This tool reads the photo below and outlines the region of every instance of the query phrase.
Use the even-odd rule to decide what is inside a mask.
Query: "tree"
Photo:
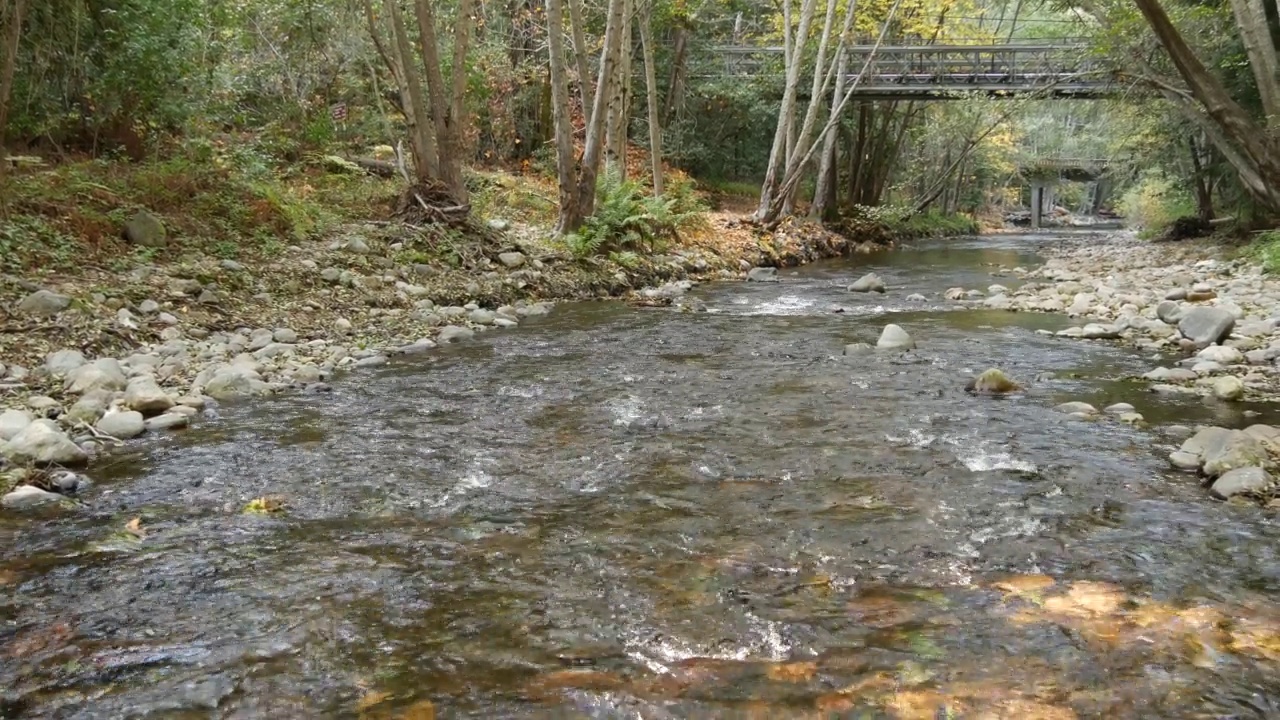
[[[3,44],[0,48],[0,214],[7,214],[7,188],[8,161],[6,149],[6,132],[8,124],[9,105],[17,61],[18,47],[21,37],[25,0],[14,0],[5,15],[0,15],[0,28],[4,29]]]
[[[460,0],[454,23],[453,52],[451,76],[446,85],[437,40],[437,21],[433,0],[414,0],[414,11],[418,32],[417,52],[426,78],[425,90],[417,74],[419,65],[397,0],[384,0],[390,31],[390,49],[381,53],[384,63],[399,85],[401,97],[408,101],[406,116],[410,127],[416,179],[419,184],[444,193],[461,208],[465,208],[468,194],[462,170],[462,138],[467,115],[464,99],[466,84],[466,63],[470,33],[472,0]],[[371,0],[365,0],[370,32],[380,50],[387,47],[380,39]],[[414,189],[416,199],[425,205],[422,195]]]
[[[556,231],[562,235],[577,230],[594,209],[596,182],[603,158],[605,135],[605,123],[610,99],[616,100],[617,69],[621,53],[622,28],[627,0],[610,0],[606,25],[605,38],[592,106],[587,119],[583,153],[576,157],[568,98],[569,94],[563,42],[563,9],[560,0],[548,0],[548,30],[553,113],[554,117],[560,208]]]
[[[1256,122],[1230,94],[1221,81],[1209,71],[1175,26],[1159,0],[1134,0],[1185,85],[1185,89],[1161,77],[1146,64],[1145,78],[1159,89],[1164,96],[1180,108],[1203,129],[1210,140],[1234,168],[1242,184],[1262,207],[1272,213],[1280,213],[1280,144],[1264,125]],[[1247,34],[1241,26],[1241,16],[1238,12],[1236,21],[1242,37],[1250,34],[1255,42],[1249,53],[1250,64],[1259,83],[1265,107],[1272,89],[1262,92],[1261,86],[1274,84],[1275,50],[1268,37],[1266,47],[1251,29]],[[1233,4],[1248,3],[1252,0],[1234,0]]]

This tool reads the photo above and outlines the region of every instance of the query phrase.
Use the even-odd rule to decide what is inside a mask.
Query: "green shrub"
[[[1143,230],[1148,234],[1155,234],[1181,217],[1194,216],[1196,212],[1194,199],[1182,183],[1157,169],[1145,172],[1134,185],[1121,198],[1119,206],[1128,226]]]
[[[567,236],[565,240],[571,252],[581,257],[617,252],[649,252],[657,249],[667,241],[676,238],[680,229],[689,227],[704,220],[704,208],[691,189],[675,183],[671,193],[659,198],[651,196],[638,180],[624,179],[616,167],[612,165],[606,167],[597,184],[595,213],[585,221],[578,231]]]
[[[1272,229],[1259,234],[1248,247],[1244,254],[1260,263],[1267,274],[1280,274],[1280,230]]]

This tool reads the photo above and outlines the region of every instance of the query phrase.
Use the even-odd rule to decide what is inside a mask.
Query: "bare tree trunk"
[[[624,0],[624,7],[622,15],[621,46],[613,82],[613,94],[608,105],[608,118],[606,122],[605,145],[607,161],[615,164],[621,177],[626,178],[626,156],[630,114],[631,96],[631,60],[633,52],[632,13],[633,0]]]
[[[836,173],[835,169],[837,132],[831,132],[826,134],[823,146],[814,197],[809,217],[818,220],[825,220],[834,202],[834,192],[836,181]],[[833,92],[832,110],[834,110],[838,100],[843,95],[848,65],[848,53],[846,48],[842,47],[837,51],[836,68],[836,80]]]
[[[770,214],[770,209],[774,204],[779,182],[794,121],[803,47],[807,39],[817,0],[803,0],[799,24],[792,35],[791,0],[783,0],[784,29],[784,42],[785,85],[772,147],[761,191],[760,203],[756,214],[757,220],[764,220]]]
[[[575,53],[575,59],[583,111],[584,114],[588,113],[593,104],[592,92],[587,62],[588,50],[586,45],[583,16],[581,6],[582,0],[568,0],[568,8]]]
[[[1231,0],[1231,5],[1254,76],[1267,120],[1266,124],[1273,127],[1280,123],[1280,68],[1262,0]]]
[[[683,76],[687,50],[688,28],[681,24],[676,27],[675,34],[675,45],[667,93],[664,105],[663,118],[663,125],[668,126],[671,122],[676,108]]]
[[[1241,106],[1233,100],[1220,81],[1209,72],[1172,23],[1158,0],[1134,0],[1193,96],[1219,131],[1209,135],[1238,147],[1236,153],[1224,152],[1230,161],[1234,155],[1233,163],[1243,182],[1258,202],[1271,212],[1280,212],[1280,148],[1264,129],[1258,126]],[[1162,89],[1176,94],[1177,90],[1166,86]]]
[[[14,0],[6,16],[0,16],[5,29],[4,44],[1,49],[3,54],[0,58],[0,217],[8,214],[8,163],[6,147],[6,136],[8,116],[14,76],[16,71],[17,55],[25,9],[25,0]]]
[[[415,175],[419,182],[430,182],[439,177],[440,173],[434,128],[428,121],[429,115],[423,87],[416,71],[416,65],[399,6],[395,0],[384,3],[387,9],[391,35],[390,40],[392,50],[388,57],[393,74],[397,74],[402,96],[408,100],[406,120],[410,134],[410,142],[415,162]]]
[[[565,209],[577,207],[577,192],[573,137],[569,103],[568,80],[566,76],[561,0],[547,0],[547,8],[550,76],[557,156],[557,171],[560,206],[561,210],[557,227],[558,234],[573,230],[563,225],[570,216]]]
[[[656,70],[652,40],[651,18],[652,0],[645,0],[642,15],[639,20],[639,30],[644,61],[649,131],[649,141],[654,192],[655,196],[661,196],[663,192],[662,147],[662,131],[659,121],[658,93],[656,83]]]
[[[445,85],[438,49],[433,0],[416,0],[416,13],[420,32],[419,43],[427,78],[427,88],[431,115],[435,124],[440,180],[459,203],[466,203],[467,191],[462,171],[461,152],[461,122],[464,112],[462,95],[465,89],[465,59],[469,38],[471,0],[460,0],[455,24],[453,77],[449,86]]]
[[[1213,218],[1212,185],[1205,166],[1205,153],[1203,133],[1199,139],[1193,135],[1188,136],[1188,147],[1193,169],[1195,190],[1197,205],[1197,215],[1200,220],[1207,223]]]

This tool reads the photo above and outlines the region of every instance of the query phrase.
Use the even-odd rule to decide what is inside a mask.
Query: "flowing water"
[[[1273,511],[1212,501],[1194,478],[1169,472],[1162,458],[1174,445],[1160,428],[1174,422],[1246,425],[1239,409],[1197,399],[1157,397],[1118,377],[1152,368],[1155,359],[1115,346],[1037,335],[1069,324],[1065,317],[962,309],[939,300],[946,287],[1017,283],[992,271],[1036,264],[1036,243],[1081,241],[1066,234],[957,240],[784,272],[779,284],[714,284],[694,290],[711,312],[694,314],[600,302],[561,306],[547,319],[339,381],[332,392],[226,406],[188,432],[148,440],[95,472],[96,485],[78,510],[0,519],[0,718],[28,718],[721,718],[1275,718],[1280,700],[1280,560]],[[1151,429],[1077,420],[1051,409],[1065,400],[1132,403],[1152,421]],[[886,321],[903,325],[920,342],[917,352],[842,358],[844,343],[875,340]],[[964,379],[990,365],[1028,383],[1026,393],[1003,399],[968,397]],[[891,284],[888,295],[850,295],[841,287],[871,268]],[[246,514],[244,506],[260,496],[279,497],[284,512]]]

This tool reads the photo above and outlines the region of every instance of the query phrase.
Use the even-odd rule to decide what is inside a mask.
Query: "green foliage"
[[[638,180],[623,178],[617,167],[611,165],[606,167],[597,184],[595,213],[585,221],[578,231],[567,236],[564,241],[575,255],[583,257],[615,252],[646,252],[658,249],[667,241],[676,238],[680,229],[689,227],[702,220],[705,209],[692,190],[692,184],[673,183],[673,194],[654,198]]]
[[[1184,185],[1160,169],[1145,172],[1139,179],[1121,198],[1120,209],[1128,225],[1140,229],[1149,234],[1157,233],[1180,217],[1195,215],[1196,209],[1194,200]]]
[[[981,232],[978,224],[973,218],[960,214],[946,214],[935,211],[913,214],[887,219],[886,223],[896,238],[908,238],[971,235]]]
[[[1272,229],[1259,234],[1246,249],[1243,254],[1261,264],[1265,272],[1269,274],[1280,274],[1280,230]]]

